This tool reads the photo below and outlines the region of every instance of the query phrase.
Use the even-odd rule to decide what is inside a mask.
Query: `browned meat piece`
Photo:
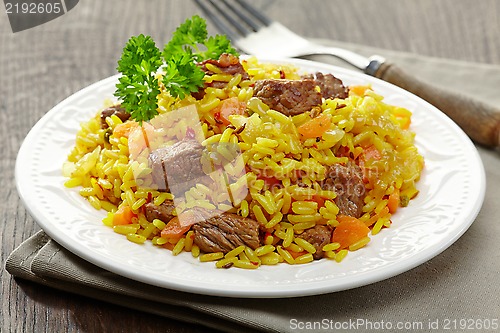
[[[324,253],[322,249],[324,246],[330,242],[332,234],[332,230],[327,226],[321,225],[317,225],[310,229],[306,230],[300,235],[297,237],[304,239],[310,243],[316,248],[316,252],[313,254],[313,258],[317,260],[322,258]]]
[[[195,185],[205,175],[202,169],[201,159],[203,148],[199,142],[193,139],[187,138],[168,147],[158,149],[151,152],[148,158],[150,167],[152,168],[152,176],[155,183],[160,191],[169,191],[177,196],[183,195],[185,190]]]
[[[175,215],[175,206],[173,201],[167,200],[162,203],[162,204],[158,206],[152,203],[152,202],[145,204],[145,214],[147,221],[151,222],[155,219],[159,219],[166,223],[172,219]]]
[[[321,94],[323,98],[328,99],[332,99],[337,98],[344,99],[348,97],[349,92],[348,88],[344,86],[342,81],[331,74],[324,74],[320,72],[316,72],[314,75],[310,74],[302,77],[305,79],[310,79],[314,80],[315,84],[320,87]]]
[[[130,118],[130,114],[126,112],[124,108],[121,107],[121,105],[115,105],[104,109],[101,113],[101,128],[105,129],[109,127],[105,120],[108,117],[115,115],[119,118],[124,122]]]
[[[208,253],[219,252],[226,253],[240,245],[244,245],[254,249],[260,246],[259,229],[259,223],[253,219],[245,218],[235,214],[229,213],[224,213],[210,218],[206,220],[193,225],[194,237],[194,243],[203,251]]]
[[[362,209],[364,205],[364,199],[366,195],[366,189],[363,182],[363,175],[361,169],[353,163],[350,163],[345,166],[337,164],[328,167],[326,177],[321,185],[323,189],[335,191],[338,196],[334,199],[336,204],[339,208],[339,214],[351,216],[358,218],[363,214]]]
[[[315,89],[316,85],[314,81],[309,79],[297,80],[269,79],[264,80],[255,81],[254,92],[254,96],[260,99],[271,108],[288,116],[291,115],[291,116],[303,113],[310,110],[315,106],[321,105],[322,101],[321,94]]]
[[[228,74],[233,75],[242,74],[242,79],[246,80],[246,79],[250,78],[239,61],[239,58],[231,54],[222,54],[218,60],[213,59],[209,59],[204,61],[200,63],[202,70],[207,74],[211,75],[216,74],[212,71],[206,68],[207,63],[211,64],[219,68],[224,74]]]
[[[210,70],[206,68],[206,64],[210,64],[215,66],[220,69],[223,74],[235,75],[240,74],[242,75],[242,80],[248,80],[249,76],[239,61],[239,58],[231,54],[222,54],[218,60],[212,59],[208,59],[198,64],[204,72],[209,75],[217,74]],[[212,87],[221,89],[227,86],[227,82],[219,81],[213,81],[209,83],[205,83],[205,87]],[[204,89],[192,95],[197,99],[202,99],[205,93]]]

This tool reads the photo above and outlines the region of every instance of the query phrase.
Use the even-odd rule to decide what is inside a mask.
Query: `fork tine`
[[[198,6],[204,13],[214,24],[220,32],[226,35],[230,40],[235,41],[239,38],[238,37],[236,33],[227,26],[224,22],[220,20],[220,18],[211,11],[205,3],[205,0],[194,0],[197,4]]]
[[[231,10],[241,19],[250,27],[251,27],[253,31],[257,31],[262,27],[262,23],[257,23],[248,16],[242,12],[242,10],[235,7],[234,5],[234,1],[222,0],[221,1]]]
[[[231,15],[227,13],[227,11],[222,8],[218,2],[219,1],[213,0],[208,0],[212,5],[219,13],[221,15],[231,24],[232,24],[234,28],[240,32],[243,36],[245,36],[253,32],[254,31],[252,31],[245,27],[237,20]]]
[[[243,0],[235,0],[236,2],[240,4],[240,6],[244,8],[255,17],[263,24],[266,26],[268,26],[272,24],[272,20],[267,17],[259,11]]]

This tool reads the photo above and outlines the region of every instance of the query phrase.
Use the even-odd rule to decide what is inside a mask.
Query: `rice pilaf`
[[[307,74],[292,65],[265,63],[251,57],[238,60],[247,75],[240,73],[228,74],[211,61],[206,64],[203,93],[174,98],[161,85],[158,97],[158,117],[141,124],[129,119],[122,120],[116,113],[102,118],[102,110],[82,125],[76,137],[76,143],[62,171],[69,179],[64,186],[71,188],[80,187],[79,192],[96,209],[105,209],[108,213],[102,222],[132,242],[140,244],[150,240],[156,246],[170,249],[173,255],[186,251],[203,261],[215,261],[216,267],[257,268],[261,265],[274,265],[279,263],[300,264],[323,258],[341,261],[349,251],[354,251],[368,244],[371,236],[391,225],[391,216],[400,207],[406,206],[418,193],[416,185],[425,163],[414,144],[414,134],[410,129],[411,112],[401,107],[389,105],[369,86],[350,86],[345,98],[321,98],[320,104],[295,115],[275,110],[256,95],[256,83],[263,80],[300,81]],[[187,138],[198,143],[203,177],[184,182],[175,190],[171,178],[165,188],[158,184],[152,165],[151,153],[177,145]],[[257,223],[259,243],[254,245],[234,243],[223,251],[208,252],[200,247],[201,222],[219,214],[231,214]],[[146,212],[147,205],[161,206],[173,202],[175,207],[170,220],[163,220]],[[362,201],[357,214],[346,214],[352,205],[355,196]],[[110,101],[103,107],[108,108],[117,104]],[[316,85],[314,89],[320,93],[323,87]],[[348,198],[340,204],[339,196]]]

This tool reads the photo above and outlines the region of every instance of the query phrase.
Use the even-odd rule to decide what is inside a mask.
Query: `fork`
[[[398,86],[422,98],[439,109],[457,123],[472,140],[487,147],[500,147],[500,110],[482,102],[460,94],[442,89],[421,81],[404,71],[396,65],[388,62],[381,56],[375,55],[368,58],[353,52],[341,48],[329,47],[314,43],[298,35],[281,24],[270,19],[243,0],[195,0],[197,5],[222,33],[226,34],[239,50],[258,57],[275,58],[290,58],[318,54],[325,54],[332,55],[341,59],[367,74],[378,78]]]

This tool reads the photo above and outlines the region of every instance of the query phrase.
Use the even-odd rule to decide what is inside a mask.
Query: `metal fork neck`
[[[373,56],[368,59],[369,61],[368,65],[364,70],[365,73],[372,76],[375,76],[381,65],[385,62],[385,58],[384,58],[380,56]]]

